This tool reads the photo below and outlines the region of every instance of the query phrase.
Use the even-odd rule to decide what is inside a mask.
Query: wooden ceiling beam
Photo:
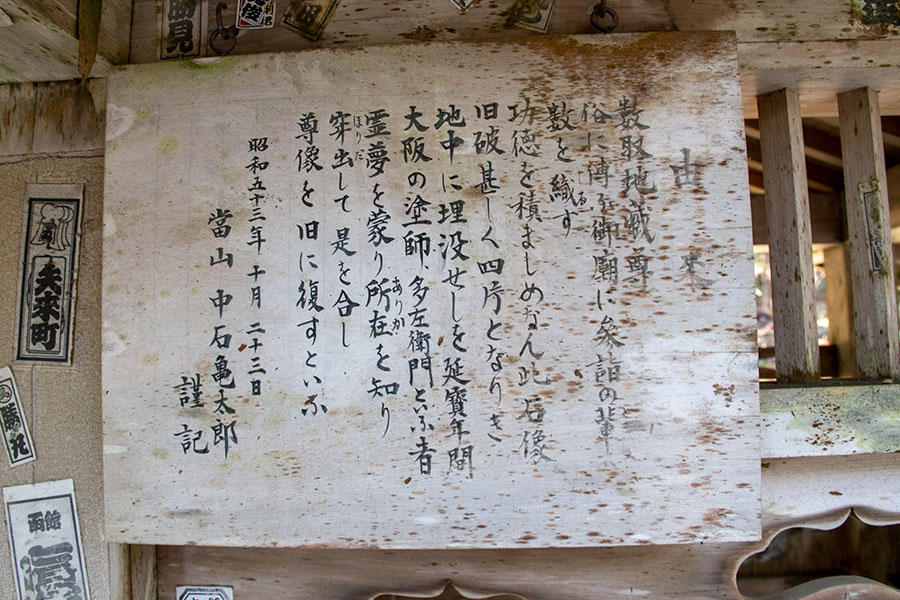
[[[809,208],[811,224],[812,244],[831,244],[846,241],[842,204],[840,198],[837,194],[829,193],[809,192]],[[767,218],[764,194],[751,192],[751,204],[753,241],[754,245],[768,245],[768,233]]]
[[[837,117],[837,94],[861,87],[869,87],[878,91],[884,115],[900,115],[900,39],[894,39],[771,42],[773,43],[739,43],[738,51],[744,102],[745,117],[753,118],[757,116],[756,95],[786,87],[797,91],[800,97],[801,112],[804,117]]]
[[[837,116],[837,93],[866,86],[879,91],[882,114],[900,114],[900,26],[862,24],[846,0],[798,0],[788,3],[778,0],[630,0],[614,3],[620,18],[616,33],[668,31],[726,30],[735,32],[746,117],[757,116],[756,96],[786,87],[798,92],[803,117]],[[341,2],[320,40],[311,42],[278,23],[273,29],[241,32],[234,53],[280,52],[316,48],[352,47],[428,41],[499,40],[539,35],[507,24],[512,0],[477,2],[463,15],[447,0],[426,3],[406,2]],[[160,38],[157,0],[135,0],[131,59],[132,63],[160,61]],[[556,0],[548,34],[596,34],[588,20],[593,3],[582,0]],[[204,22],[214,25],[216,2],[209,2]],[[223,12],[226,23],[234,23],[234,2]],[[200,39],[209,34],[208,24]]]
[[[804,144],[808,158],[836,167],[839,169],[843,166],[840,142],[839,136],[834,136],[824,131],[805,125],[803,128]]]
[[[882,124],[882,130],[884,135],[890,135],[900,140],[900,116],[882,116],[881,120]]]
[[[889,24],[882,27],[861,24],[845,0],[800,0],[788,4],[775,0],[631,0],[615,6],[621,21],[615,33],[713,29],[735,31],[746,116],[756,117],[756,96],[785,86],[798,92],[803,117],[837,116],[837,93],[865,86],[878,90],[882,114],[900,116],[900,28]],[[242,32],[233,53],[279,52],[324,47],[345,47],[427,41],[494,40],[541,35],[507,25],[511,0],[498,2],[478,2],[463,15],[448,1],[428,3],[387,2],[383,3],[343,2],[319,42],[310,42],[277,22],[275,29]],[[21,18],[13,18],[13,26],[0,29],[0,82],[60,80],[75,77],[77,0],[0,0],[0,9],[32,14],[27,27]],[[157,0],[103,0],[99,55],[110,64],[153,62],[160,60],[160,16]],[[589,21],[590,5],[581,0],[556,0],[549,34],[593,34]],[[201,39],[206,39],[214,26],[216,2],[208,2]],[[234,3],[228,3],[224,21],[234,23]],[[102,60],[95,75],[104,75]]]
[[[778,0],[619,0],[613,3],[620,19],[615,33],[666,31],[734,31],[737,42],[748,47],[783,42],[792,43],[824,40],[863,41],[886,39],[900,28],[889,25],[864,25],[846,0],[798,0],[788,3]],[[344,2],[338,5],[321,38],[313,43],[282,25],[279,14],[274,29],[241,31],[235,53],[277,52],[321,47],[374,45],[415,41],[445,41],[469,39],[495,39],[533,35],[508,23],[513,0],[476,2],[463,14],[448,0],[433,1],[428,3],[386,0],[382,2]],[[159,15],[156,0],[134,0],[135,28],[132,37],[132,61],[137,62],[159,61]],[[593,3],[582,0],[555,0],[548,30],[550,34],[595,33],[589,21]],[[766,54],[766,61],[774,68],[797,67],[795,53],[810,55],[788,46]],[[222,15],[226,24],[235,23],[235,3],[229,2]],[[205,23],[215,24],[215,2],[208,2]],[[863,54],[855,54],[854,67],[869,65]],[[278,12],[283,13],[282,3],[278,3]],[[821,48],[816,48],[811,55],[820,53]]]
[[[807,158],[840,169],[842,168],[842,161],[840,143],[840,138],[805,124],[803,125],[804,151]],[[746,119],[745,130],[747,138],[759,141],[760,137],[758,119]]]
[[[806,165],[808,183],[810,191],[833,192],[840,189],[843,184],[842,170],[807,160]],[[761,152],[760,140],[747,137],[747,145],[748,164],[751,169],[762,171]]]
[[[760,195],[764,194],[764,183],[761,169],[748,169],[749,187],[750,195]]]
[[[883,141],[886,165],[889,168],[900,164],[900,116],[883,116],[881,119]]]
[[[10,24],[0,28],[0,83],[71,80],[80,77],[77,67],[78,55],[78,41],[77,24],[78,0],[0,0],[0,11],[9,17]],[[113,64],[127,63],[130,48],[131,12],[131,0],[104,0],[102,4],[98,54],[91,77],[106,77]]]
[[[748,159],[748,170],[751,175],[751,194],[765,194],[765,189],[762,177],[763,171],[762,162],[758,159]],[[825,184],[813,179],[807,179],[808,189],[819,193],[835,193],[835,188],[827,184]],[[759,178],[752,177],[759,174]]]

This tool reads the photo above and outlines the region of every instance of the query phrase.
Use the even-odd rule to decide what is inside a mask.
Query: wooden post
[[[900,374],[900,351],[898,347],[898,315],[893,273],[886,175],[877,94],[870,87],[838,94],[838,101],[845,185],[845,195],[850,257],[850,268],[854,302],[853,312],[856,335],[856,356],[858,375],[865,379],[897,379]]]
[[[131,575],[130,550],[128,544],[120,544],[108,543],[109,569],[109,596],[110,600],[131,600]]]
[[[826,302],[829,325],[829,337],[831,345],[837,348],[839,367],[838,376],[844,378],[856,378],[855,335],[853,329],[853,300],[850,282],[848,250],[845,243],[826,248],[824,252],[824,261],[826,293]]]
[[[156,546],[148,545],[130,545],[131,561],[131,600],[158,600]]]
[[[819,376],[819,358],[815,312],[813,263],[807,182],[799,99],[796,93],[786,88],[757,97],[759,122],[772,279],[775,334],[776,374],[779,381],[796,383],[816,381]]]

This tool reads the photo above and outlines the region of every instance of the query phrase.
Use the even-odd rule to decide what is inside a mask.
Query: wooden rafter
[[[809,187],[812,191],[833,192],[842,188],[842,174],[839,164],[836,169],[830,165],[815,161],[810,159],[809,153],[806,153],[807,160],[806,165]],[[748,134],[747,140],[748,164],[751,169],[762,171],[760,140],[751,138]]]
[[[838,136],[814,127],[808,119],[803,125],[804,152],[807,158],[840,169],[842,164],[840,141]],[[758,119],[747,119],[745,129],[748,139],[759,140],[760,136]]]

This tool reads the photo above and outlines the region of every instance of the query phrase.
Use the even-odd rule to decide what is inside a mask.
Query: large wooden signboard
[[[233,58],[211,65],[171,64],[124,68],[110,79],[104,255],[104,388],[106,513],[110,540],[136,543],[364,547],[540,547],[748,540],[759,536],[759,465],[751,239],[740,97],[733,37],[720,34],[542,38],[516,43],[437,44]]]

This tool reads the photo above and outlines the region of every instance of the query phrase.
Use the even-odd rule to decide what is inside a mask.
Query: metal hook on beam
[[[219,2],[216,7],[216,29],[211,32],[208,39],[208,45],[211,50],[220,56],[226,56],[236,47],[236,39],[239,31],[235,26],[227,27],[224,26],[222,13],[227,7],[226,2]]]
[[[601,33],[611,33],[617,27],[619,20],[616,11],[607,5],[607,0],[601,0],[600,4],[595,5],[591,14],[590,21],[592,26]],[[605,23],[607,16],[611,17],[612,21],[609,25]]]

